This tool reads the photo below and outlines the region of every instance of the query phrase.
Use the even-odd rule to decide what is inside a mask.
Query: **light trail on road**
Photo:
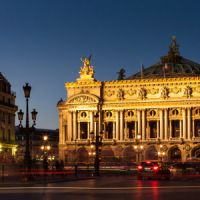
[[[44,186],[22,187],[0,187],[0,193],[1,191],[10,190],[29,190],[46,189],[57,189],[64,190],[62,189],[69,190],[130,190],[147,189],[177,189],[196,188],[200,188],[200,185],[187,185],[185,186],[152,186],[128,187],[75,187],[53,186]]]

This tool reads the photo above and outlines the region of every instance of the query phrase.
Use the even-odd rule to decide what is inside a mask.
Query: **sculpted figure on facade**
[[[167,87],[163,87],[161,91],[161,98],[166,99],[169,97],[169,89]]]
[[[121,89],[119,89],[117,95],[118,100],[123,100],[124,98],[124,91]]]
[[[192,96],[192,88],[189,86],[187,86],[184,91],[184,96],[186,96],[188,98]]]
[[[142,100],[146,99],[146,97],[147,93],[145,88],[140,88],[138,92],[138,98]]]

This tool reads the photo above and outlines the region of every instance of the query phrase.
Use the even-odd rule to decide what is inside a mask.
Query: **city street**
[[[200,191],[200,180],[172,180],[168,181],[160,180],[147,180],[139,181],[130,176],[122,176],[116,177],[101,177],[94,179],[72,181],[55,183],[43,185],[40,184],[26,187],[19,186],[13,187],[0,187],[0,198],[8,200],[14,199],[16,200],[21,199],[19,200],[27,199],[25,200],[46,199],[50,200],[53,199],[79,199],[83,200],[100,199],[131,199],[142,200],[151,199],[156,200],[160,199],[165,200],[169,199],[173,200],[186,199],[194,200],[195,199],[199,199]]]

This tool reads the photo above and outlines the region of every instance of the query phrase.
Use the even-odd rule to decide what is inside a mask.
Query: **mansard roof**
[[[6,79],[4,75],[0,72],[0,81],[2,81],[10,85],[9,81]]]

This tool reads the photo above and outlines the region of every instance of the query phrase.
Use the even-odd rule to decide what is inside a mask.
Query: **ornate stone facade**
[[[152,66],[143,70],[141,74],[137,73],[124,80],[118,80],[101,82],[94,79],[93,74],[89,77],[83,75],[84,68],[88,69],[88,65],[81,66],[80,77],[76,82],[66,83],[66,87],[68,96],[65,101],[60,101],[58,105],[59,115],[59,157],[69,163],[73,163],[75,160],[81,162],[88,162],[88,157],[90,136],[90,132],[103,132],[103,145],[101,154],[102,162],[135,162],[138,154],[140,159],[161,159],[167,161],[175,160],[184,161],[193,157],[200,158],[200,65],[186,59],[180,56],[178,46],[174,37],[167,56],[161,58],[161,63]],[[98,123],[94,120],[94,116],[98,111],[99,117]],[[143,144],[143,147],[139,152],[135,145]],[[162,158],[159,158],[158,150],[164,152]],[[170,61],[169,65],[163,62]],[[183,71],[175,71],[180,68]]]

